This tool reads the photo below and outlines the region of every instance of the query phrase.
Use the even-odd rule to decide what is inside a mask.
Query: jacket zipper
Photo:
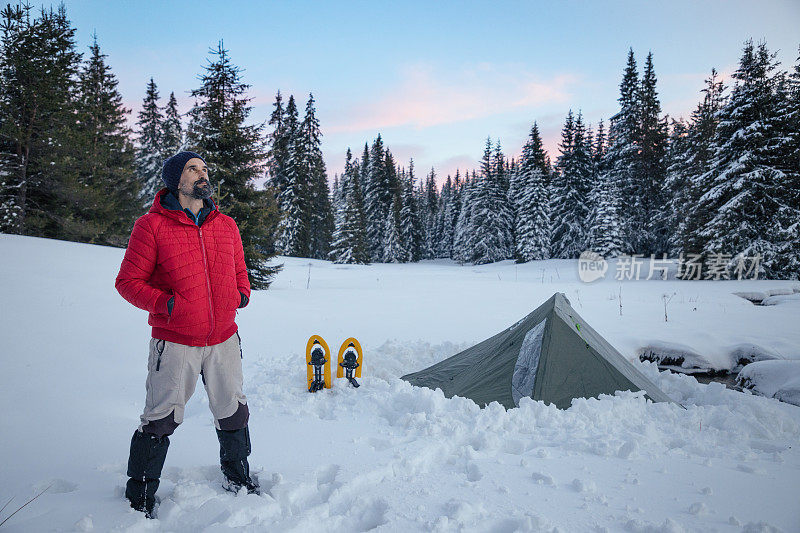
[[[204,242],[202,229],[198,227],[204,266],[204,271],[207,284],[208,300],[211,323],[211,327],[207,336],[206,343],[205,345],[208,346],[211,335],[214,329],[214,320],[213,305],[211,289],[210,278],[208,272],[208,265],[205,245]]]

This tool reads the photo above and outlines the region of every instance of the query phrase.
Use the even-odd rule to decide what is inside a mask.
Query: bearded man
[[[198,376],[202,376],[220,445],[220,459],[225,488],[234,492],[245,487],[248,492],[258,492],[258,480],[250,476],[247,458],[251,450],[248,426],[249,412],[243,386],[241,341],[235,321],[237,309],[248,305],[250,289],[240,233],[234,220],[220,212],[211,199],[213,191],[204,157],[196,153],[183,150],[166,160],[161,171],[166,187],[157,193],[149,212],[136,220],[115,286],[128,302],[148,312],[152,335],[150,342],[145,406],[140,425],[132,437],[127,472],[126,496],[132,507],[152,518],[157,500],[155,496],[169,444],[169,437],[183,420],[185,406],[194,391]]]

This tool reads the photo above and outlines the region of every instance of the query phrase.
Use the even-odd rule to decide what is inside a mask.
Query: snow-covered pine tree
[[[603,120],[601,119],[598,126],[598,130],[593,146],[592,159],[596,166],[598,173],[601,169],[601,164],[607,149],[607,139]]]
[[[291,94],[286,108],[285,125],[286,152],[282,172],[272,178],[276,180],[273,185],[277,191],[277,201],[281,211],[281,218],[277,228],[276,249],[283,255],[298,257],[310,257],[309,209],[310,185],[305,174],[306,164],[301,137],[301,127],[294,98]]]
[[[512,231],[513,215],[508,202],[508,198],[503,189],[502,177],[498,172],[496,152],[492,150],[491,139],[487,139],[484,155],[481,161],[481,174],[472,200],[473,204],[472,208],[471,225],[473,234],[472,241],[472,253],[469,260],[475,264],[484,264],[499,261],[513,257],[513,240]]]
[[[389,211],[385,225],[385,232],[383,246],[384,255],[382,260],[386,263],[404,263],[410,260],[409,248],[407,242],[403,242],[403,232],[401,226],[401,212],[404,208],[403,203],[403,195],[401,191],[401,187],[394,187],[392,205]]]
[[[183,129],[181,121],[181,116],[178,110],[177,101],[173,92],[171,92],[166,106],[164,109],[164,119],[161,125],[162,161],[181,151],[184,147],[183,134]]]
[[[124,246],[127,242],[133,221],[140,212],[141,205],[137,198],[139,189],[134,170],[134,148],[130,140],[131,132],[127,125],[126,116],[130,111],[123,106],[123,98],[117,88],[118,82],[100,49],[95,35],[89,48],[91,53],[79,72],[77,88],[78,106],[76,135],[71,148],[75,156],[74,172],[68,186],[73,201],[68,218],[63,221],[63,231],[70,240]]]
[[[449,199],[443,209],[443,226],[441,235],[439,252],[437,257],[446,258],[453,258],[453,251],[455,236],[456,225],[460,212],[462,183],[460,177],[460,170],[457,168],[450,190]]]
[[[370,161],[369,144],[365,142],[363,151],[362,156],[360,160],[355,160],[360,162],[359,170],[359,174],[361,182],[362,187],[362,191],[365,195],[366,183],[369,179]],[[365,203],[366,201],[366,196],[365,197]]]
[[[409,163],[409,167],[406,179],[405,178],[402,194],[402,207],[400,217],[401,240],[407,248],[408,252],[409,261],[419,261],[421,256],[423,232],[419,208],[419,196],[414,173],[414,163],[412,158]]]
[[[3,34],[0,49],[0,231],[65,239],[69,238],[61,229],[60,221],[66,207],[66,175],[70,159],[75,157],[70,144],[75,128],[75,82],[81,58],[75,46],[75,30],[67,18],[64,4],[60,5],[57,11],[43,9],[39,17],[34,16],[32,4],[5,5],[0,14],[0,30]]]
[[[588,240],[589,204],[593,171],[591,156],[591,147],[586,144],[585,129],[581,113],[575,120],[570,110],[565,122],[560,149],[561,154],[556,165],[557,169],[551,194],[552,222],[552,231],[551,242],[553,257],[564,258],[576,258],[586,249]]]
[[[141,110],[139,111],[137,124],[138,130],[135,160],[137,178],[140,184],[139,197],[141,203],[145,209],[152,203],[155,193],[163,187],[161,173],[164,150],[162,144],[162,125],[163,121],[162,110],[158,104],[159,96],[157,86],[152,76],[146,87],[146,93]]]
[[[460,202],[460,207],[454,231],[454,237],[452,258],[460,263],[465,263],[470,261],[473,254],[472,247],[474,234],[472,230],[472,214],[475,203],[474,201],[477,178],[474,172],[471,179],[467,173],[458,195]]]
[[[786,166],[791,168],[800,169],[800,46],[798,46],[798,56],[791,72],[788,77],[787,100],[786,127],[788,131],[786,149],[787,147],[787,154],[785,158]]]
[[[639,252],[635,247],[640,229],[634,221],[640,205],[638,182],[639,156],[641,132],[639,124],[641,114],[639,92],[640,87],[637,67],[633,50],[630,48],[626,66],[620,86],[620,111],[612,117],[610,121],[608,147],[604,161],[604,166],[607,178],[618,193],[619,201],[617,208],[623,236],[623,253]]]
[[[780,139],[785,138],[782,93],[784,72],[776,72],[778,64],[763,42],[757,45],[747,41],[739,65],[732,77],[736,80],[729,99],[719,112],[720,119],[711,147],[713,152],[708,173],[700,178],[703,182],[710,178],[711,188],[700,197],[700,207],[709,211],[713,216],[700,230],[699,235],[705,242],[703,250],[707,257],[713,254],[732,254],[732,268],[740,257],[762,256],[760,271],[768,277],[796,279],[799,273],[791,268],[798,262],[787,243],[796,236],[795,229],[800,213],[794,197],[796,193],[786,186],[787,175],[781,167]]]
[[[221,210],[233,217],[239,227],[251,284],[256,289],[267,289],[272,277],[282,268],[266,265],[271,256],[269,251],[274,249],[274,235],[279,216],[272,192],[255,188],[255,181],[263,174],[265,155],[262,135],[263,125],[248,125],[247,120],[252,110],[246,92],[250,86],[242,82],[239,68],[233,64],[221,40],[217,48],[210,53],[216,57],[208,62],[200,78],[201,86],[190,93],[196,100],[190,115],[190,148],[204,156],[210,170],[210,178],[217,188],[217,202]]]
[[[395,196],[399,195],[401,204],[398,204],[398,209],[402,209],[402,181],[399,175],[398,167],[390,150],[387,146],[384,151],[384,156],[383,167],[385,174],[385,181],[391,194],[392,202],[390,208],[394,210]],[[384,247],[385,249],[386,236],[384,234]],[[396,220],[399,220],[399,212],[398,210]],[[406,249],[408,249],[407,244],[403,243]]]
[[[664,195],[665,167],[665,157],[667,146],[667,130],[665,121],[661,116],[661,108],[656,88],[657,81],[652,60],[652,51],[646,59],[639,92],[640,128],[638,163],[636,174],[639,206],[634,212],[634,222],[640,229],[634,233],[634,248],[645,255],[660,254],[667,252],[668,230],[665,222],[664,211],[667,203]]]
[[[330,258],[337,263],[347,263],[366,264],[369,260],[366,248],[366,234],[364,224],[364,216],[363,201],[359,179],[359,160],[352,161],[352,155],[349,147],[346,155],[345,170],[341,180],[342,208],[334,235]]]
[[[421,215],[423,231],[421,259],[431,259],[435,257],[436,241],[436,221],[437,221],[439,197],[437,189],[435,169],[432,167],[430,172],[426,177],[424,185],[423,203],[421,207]]]
[[[621,230],[617,210],[619,202],[615,184],[610,180],[605,166],[606,162],[607,139],[604,124],[601,119],[592,147],[592,161],[594,168],[594,175],[591,194],[591,210],[589,216],[587,249],[595,251],[604,257],[615,257],[621,254],[622,244]]]
[[[559,145],[559,154],[554,169],[551,180],[550,194],[551,232],[551,243],[550,256],[560,258],[562,245],[556,241],[557,235],[556,230],[560,223],[556,218],[560,209],[564,209],[564,206],[556,203],[556,199],[561,197],[566,187],[566,183],[564,179],[564,172],[569,163],[574,142],[575,125],[574,114],[570,108],[561,133],[561,141]]]
[[[331,198],[332,210],[334,214],[334,228],[338,223],[338,214],[342,205],[342,187],[341,189],[339,174],[335,172],[334,177],[333,185],[331,191]]]
[[[787,79],[786,100],[786,109],[783,124],[786,133],[783,140],[780,144],[782,152],[783,171],[787,176],[787,187],[789,194],[795,193],[790,197],[790,204],[800,210],[800,45],[798,51],[798,56],[793,69]],[[796,219],[793,223],[789,221],[788,225],[783,231],[785,243],[779,247],[778,254],[787,259],[781,268],[791,279],[793,271],[795,278],[800,277],[800,219]]]
[[[440,193],[434,230],[434,258],[449,258],[449,249],[452,245],[452,202],[453,192],[452,177],[448,175]],[[448,211],[451,211],[450,220],[448,220],[447,215]]]
[[[366,166],[367,176],[364,180],[364,191],[365,213],[367,220],[367,233],[368,247],[372,261],[381,261],[383,256],[384,229],[393,197],[385,166],[385,158],[383,142],[380,133],[366,154],[365,160],[362,158],[362,166]]]
[[[591,194],[592,200],[589,218],[588,241],[587,248],[606,258],[621,256],[623,246],[620,223],[617,209],[619,202],[616,185],[610,178],[609,174],[606,170],[606,141],[604,125],[601,119],[593,148],[592,157],[595,173]]]
[[[309,228],[309,256],[318,259],[323,259],[328,256],[333,230],[333,216],[327,179],[327,175],[321,149],[321,135],[319,121],[316,117],[313,94],[309,94],[305,116],[300,128],[300,139],[299,143],[302,154],[302,169],[301,173],[308,185],[309,197],[305,200],[309,208],[307,223]]]
[[[666,174],[664,187],[667,200],[667,208],[663,214],[668,234],[667,250],[670,257],[676,257],[684,252],[680,237],[681,230],[685,225],[687,212],[692,210],[687,201],[691,194],[690,189],[690,160],[693,149],[689,141],[689,134],[690,126],[682,119],[672,121],[670,129],[667,153],[665,157],[666,165]]]
[[[285,170],[289,154],[289,138],[286,131],[286,122],[287,118],[281,94],[278,90],[268,124],[273,129],[267,138],[269,148],[267,152],[267,175],[270,186],[276,191],[278,202],[282,210],[281,199],[281,193],[286,189],[286,179]]]
[[[511,184],[511,197],[515,200],[516,217],[515,224],[516,246],[516,256],[518,263],[549,258],[550,242],[550,201],[546,175],[542,172],[545,156],[537,124],[535,122],[523,149],[519,162]]]
[[[507,193],[510,183],[510,177],[507,172],[508,167],[508,163],[503,153],[499,138],[495,144],[492,160],[492,165],[495,178],[500,185],[504,193]]]
[[[591,230],[591,213],[594,209],[594,196],[592,193],[594,185],[597,180],[597,173],[598,167],[595,161],[595,143],[594,132],[590,123],[584,127],[584,139],[583,144],[588,155],[588,163],[590,170],[590,174],[587,183],[588,198],[586,202],[587,212],[587,217],[585,222],[586,242],[588,247],[590,228]]]
[[[701,205],[699,198],[711,188],[712,176],[707,173],[712,155],[711,144],[714,138],[719,120],[719,113],[726,100],[724,95],[725,87],[717,75],[716,69],[712,69],[710,78],[705,80],[704,97],[692,114],[684,139],[680,135],[681,131],[673,132],[674,142],[678,145],[670,150],[670,165],[668,179],[668,195],[670,199],[670,211],[675,212],[674,235],[671,240],[673,253],[695,254],[703,252],[704,240],[699,236],[700,228],[706,225],[712,216],[708,205]]]

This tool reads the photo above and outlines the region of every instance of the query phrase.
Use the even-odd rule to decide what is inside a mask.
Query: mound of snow
[[[638,349],[637,354],[640,361],[654,362],[663,367],[673,367],[677,370],[686,373],[692,373],[692,371],[698,371],[721,370],[725,369],[725,365],[715,364],[707,358],[696,352],[690,347],[682,344],[660,341],[653,341],[647,345]]]
[[[793,360],[791,361],[763,361],[752,363],[744,367],[738,375],[737,381],[740,386],[752,390],[758,394],[800,406],[800,361]]]
[[[733,363],[737,366],[744,366],[754,362],[772,360],[780,360],[784,358],[773,350],[751,343],[741,343],[728,348]]]
[[[791,295],[797,292],[794,287],[789,287],[785,288],[771,289],[765,292],[770,296]]]
[[[722,346],[717,349],[717,356],[713,358],[697,353],[693,349],[686,345],[661,341],[654,341],[636,351],[641,362],[655,362],[659,367],[686,374],[698,374],[702,373],[715,374],[733,372],[742,367],[753,362],[769,360],[781,360],[785,358],[773,350],[753,343],[740,343],[728,346]]]
[[[781,294],[771,295],[763,300],[760,304],[764,306],[785,305],[800,305],[800,293],[779,293]]]
[[[757,291],[741,291],[732,293],[735,295],[745,299],[754,303],[759,303],[769,296],[767,292]]]

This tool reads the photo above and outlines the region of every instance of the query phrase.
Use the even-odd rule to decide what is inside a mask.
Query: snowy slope
[[[161,490],[160,521],[150,522],[128,508],[121,496],[130,437],[143,404],[148,330],[145,313],[124,302],[112,288],[123,250],[47,240],[0,235],[0,279],[3,301],[0,401],[4,404],[0,445],[0,506],[13,497],[0,519],[46,486],[51,489],[4,524],[7,531],[91,530],[100,531],[266,531],[363,531],[375,528],[384,531],[800,531],[800,408],[776,400],[697,383],[692,377],[659,372],[653,364],[636,363],[668,393],[687,407],[648,403],[636,393],[577,401],[565,412],[529,400],[509,412],[494,404],[483,410],[464,398],[445,399],[440,392],[411,387],[398,376],[425,367],[509,326],[557,291],[564,292],[585,319],[630,359],[651,345],[694,353],[722,369],[746,346],[785,359],[800,359],[800,308],[792,302],[757,307],[732,292],[792,291],[796,283],[756,281],[733,282],[605,281],[585,285],[576,279],[575,262],[554,260],[517,266],[510,262],[474,267],[438,261],[412,265],[341,266],[319,261],[288,259],[272,290],[253,294],[251,305],[239,313],[254,450],[250,459],[269,495],[235,497],[221,490],[216,438],[202,387],[187,407],[185,421],[173,437]],[[340,385],[312,396],[304,391],[304,344],[314,332],[323,335],[335,349],[349,335],[361,339],[365,352],[363,387],[356,390]],[[662,295],[674,293],[665,323]]]

